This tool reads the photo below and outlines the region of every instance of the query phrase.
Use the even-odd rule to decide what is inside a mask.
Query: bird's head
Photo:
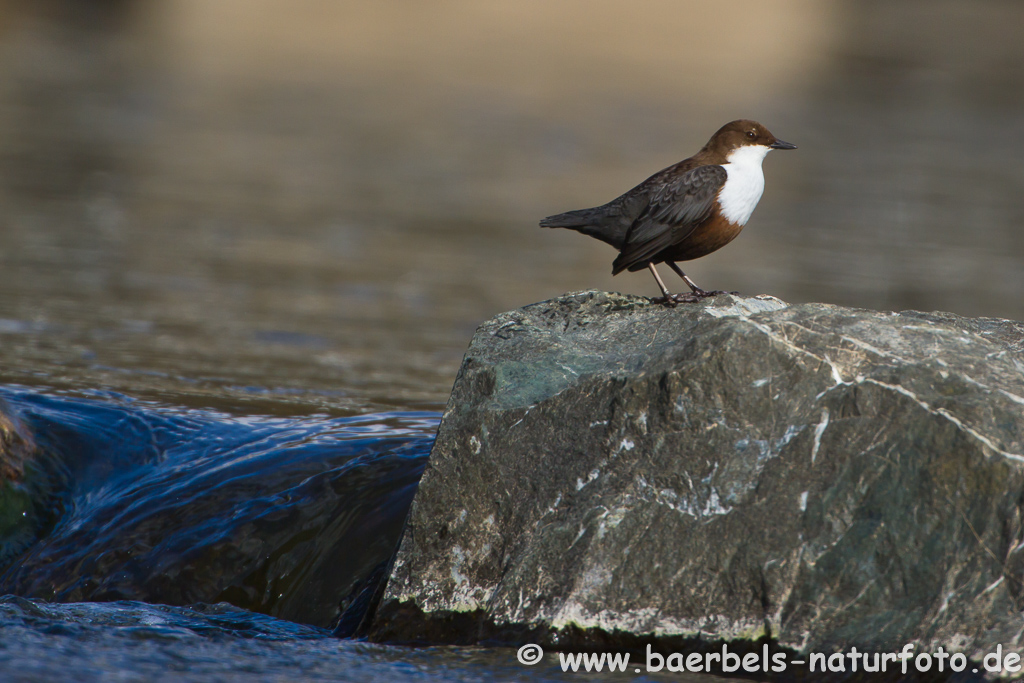
[[[718,130],[712,137],[705,148],[724,159],[728,160],[733,153],[741,150],[746,154],[756,154],[761,158],[770,151],[774,149],[780,149],[785,150],[796,149],[796,145],[778,139],[764,126],[756,121],[748,120],[737,120],[729,123]]]

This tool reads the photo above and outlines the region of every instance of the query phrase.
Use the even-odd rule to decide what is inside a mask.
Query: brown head
[[[740,148],[750,146],[764,148],[764,153],[773,149],[796,149],[795,145],[778,139],[765,127],[756,121],[748,120],[736,120],[725,125],[716,132],[701,151],[701,155],[708,158],[713,163],[724,163],[732,152]]]

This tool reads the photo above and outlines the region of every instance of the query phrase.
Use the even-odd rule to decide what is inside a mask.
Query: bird
[[[672,306],[726,293],[701,289],[678,267],[677,262],[696,259],[715,251],[732,241],[747,223],[763,192],[764,184],[762,161],[770,150],[796,150],[796,145],[778,139],[764,126],[756,121],[741,119],[723,125],[698,153],[656,173],[635,187],[604,205],[553,215],[540,221],[540,227],[571,229],[608,243],[620,252],[613,262],[612,274],[650,269],[663,295],[653,301]],[[671,294],[654,266],[659,263],[665,263],[691,288],[688,294]]]

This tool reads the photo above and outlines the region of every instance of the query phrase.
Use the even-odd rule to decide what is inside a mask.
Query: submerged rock
[[[36,541],[46,528],[51,525],[60,506],[56,497],[60,479],[60,464],[54,456],[39,446],[31,430],[7,403],[0,399],[0,572],[11,562],[13,558]]]
[[[631,644],[637,637],[701,642],[770,639],[797,652],[853,647],[896,652],[908,642],[964,653],[976,661],[1000,643],[1005,650],[1022,650],[1024,446],[1024,323],[913,312],[883,313],[820,304],[788,305],[774,298],[721,297],[668,309],[642,298],[589,291],[566,296],[500,315],[480,326],[465,356],[384,593],[368,633],[377,640],[465,643],[491,639],[559,644]]]

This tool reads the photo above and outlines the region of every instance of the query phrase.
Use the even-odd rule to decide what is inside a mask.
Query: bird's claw
[[[728,292],[721,290],[704,290],[698,288],[688,293],[670,294],[661,297],[651,298],[650,301],[655,304],[661,304],[669,307],[673,307],[681,303],[697,303],[703,299],[725,294],[738,295],[740,292]]]
[[[697,300],[721,295],[732,294],[738,294],[738,292],[728,292],[721,290],[716,290],[710,291],[701,289],[692,290],[691,295]]]
[[[651,303],[664,305],[670,307],[674,307],[681,303],[695,303],[700,301],[701,298],[691,293],[686,294],[670,294],[665,296],[653,298],[650,299]]]

